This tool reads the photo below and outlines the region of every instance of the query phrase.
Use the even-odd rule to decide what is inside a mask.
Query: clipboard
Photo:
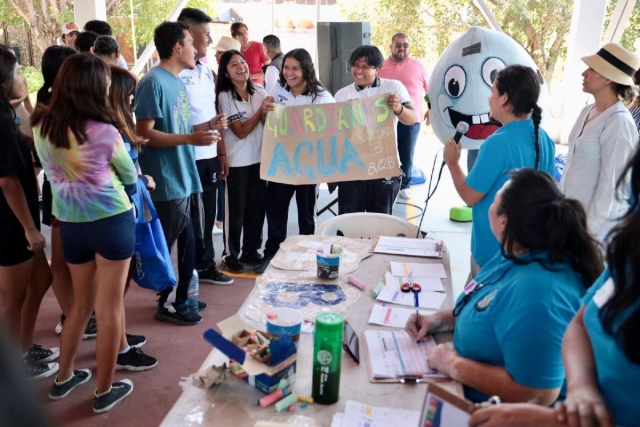
[[[367,343],[366,334],[362,333],[361,336],[363,342],[363,346],[367,367],[367,371],[369,379],[371,383],[402,383],[406,382],[425,383],[437,383],[450,382],[452,379],[445,377],[442,378],[438,377],[421,377],[417,381],[415,377],[407,377],[385,378],[375,378],[372,371],[369,352]]]
[[[444,253],[446,249],[446,246],[443,240],[435,241],[437,249],[437,256],[428,256],[415,254],[405,253],[401,254],[394,252],[380,251],[376,251],[377,246],[381,237],[390,237],[388,236],[376,236],[372,241],[369,251],[372,254],[387,254],[404,256],[421,258],[438,259],[442,259]],[[405,239],[412,239],[410,238],[402,238]],[[427,240],[425,239],[417,239],[420,240]]]
[[[440,387],[435,384],[429,384],[427,394],[422,409],[419,427],[466,427],[473,411],[477,408],[475,404]]]

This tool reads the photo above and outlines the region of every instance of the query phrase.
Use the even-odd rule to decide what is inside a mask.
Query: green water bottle
[[[344,321],[343,317],[337,314],[336,313],[322,313],[316,317],[315,328],[313,368],[312,395],[315,403],[322,404],[332,404],[337,402],[339,398],[340,379]]]

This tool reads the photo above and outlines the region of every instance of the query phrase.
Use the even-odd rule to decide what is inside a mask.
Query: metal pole
[[[133,48],[134,64],[137,59],[137,47],[134,17],[134,1],[130,0],[130,16],[132,35],[132,44]]]

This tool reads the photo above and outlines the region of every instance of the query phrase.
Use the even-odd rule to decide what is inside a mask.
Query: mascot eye
[[[490,86],[492,86],[495,79],[500,71],[506,67],[503,61],[495,57],[487,58],[482,67],[482,76],[485,82]]]
[[[458,65],[453,66],[446,72],[444,80],[445,85],[445,89],[449,96],[456,98],[462,95],[465,89],[466,83],[466,74],[464,70]]]

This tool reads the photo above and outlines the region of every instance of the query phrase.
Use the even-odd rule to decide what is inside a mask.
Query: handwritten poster
[[[326,104],[285,107],[277,105],[275,111],[270,112],[266,120],[263,141],[261,165],[261,178],[268,181],[292,184],[309,184],[361,180],[369,180],[400,175],[393,113],[387,105],[387,94],[382,94],[354,101]]]

